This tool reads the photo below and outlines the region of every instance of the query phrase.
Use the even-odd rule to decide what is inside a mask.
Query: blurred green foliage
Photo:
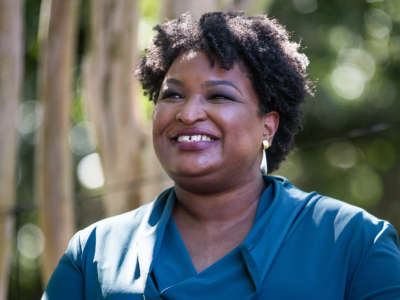
[[[351,1],[291,0],[285,1],[259,0],[254,7],[268,9],[268,14],[276,18],[288,28],[310,59],[309,76],[317,85],[315,98],[310,98],[305,106],[305,121],[304,130],[296,140],[297,147],[277,173],[288,177],[293,183],[306,190],[313,190],[363,207],[382,218],[387,219],[400,229],[400,202],[397,195],[397,188],[400,182],[400,104],[398,100],[400,91],[400,0],[355,0]],[[37,215],[34,206],[33,194],[35,135],[40,119],[40,106],[37,101],[37,74],[39,51],[37,38],[40,7],[40,0],[25,1],[25,68],[23,98],[21,109],[17,196],[17,203],[22,209],[18,210],[16,227],[17,233],[24,223],[37,223]],[[93,142],[89,141],[90,124],[86,123],[81,93],[81,66],[89,35],[88,1],[82,1],[79,21],[75,92],[76,97],[73,106],[71,139],[79,141],[72,148],[76,168],[82,158],[93,150]],[[9,299],[39,299],[42,289],[39,268],[40,258],[26,258],[18,252],[16,238],[9,293]],[[98,192],[84,189],[75,175],[76,197],[76,222],[79,229],[104,216],[100,199],[96,196]],[[141,0],[139,8],[140,14],[138,41],[138,49],[142,52],[152,37],[152,29],[159,20],[161,0]],[[151,118],[152,104],[139,92],[147,119]]]
[[[396,0],[319,1],[315,0],[294,0],[286,2],[275,1],[270,8],[269,14],[281,21],[301,44],[304,51],[310,59],[309,73],[311,78],[317,85],[315,98],[310,98],[305,106],[305,129],[297,138],[297,149],[278,173],[283,173],[296,184],[307,190],[317,189],[320,193],[329,195],[363,207],[383,218],[389,219],[398,229],[400,225],[400,206],[396,194],[400,176],[400,139],[398,134],[400,127],[400,104],[397,100],[400,94],[398,85],[400,73],[400,53],[399,49],[400,27],[400,2]]]

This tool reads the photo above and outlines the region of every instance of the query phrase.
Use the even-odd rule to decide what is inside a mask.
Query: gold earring
[[[263,175],[266,176],[268,172],[268,165],[267,160],[266,151],[270,146],[270,145],[269,141],[265,139],[265,140],[262,141],[263,149],[263,155],[261,164],[260,168]]]

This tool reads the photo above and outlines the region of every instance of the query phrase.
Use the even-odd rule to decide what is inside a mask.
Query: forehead
[[[232,68],[228,69],[222,68],[219,63],[215,58],[213,66],[212,63],[208,56],[202,51],[189,50],[180,55],[174,60],[167,73],[165,78],[180,76],[187,78],[186,76],[191,75],[191,77],[200,77],[208,77],[223,78],[227,80],[240,81],[250,83],[250,78],[249,73],[244,64],[239,60],[233,64]]]

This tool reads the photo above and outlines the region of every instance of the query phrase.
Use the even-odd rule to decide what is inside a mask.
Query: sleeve
[[[400,300],[400,260],[399,239],[396,231],[389,223],[385,222],[382,228],[375,237],[372,244],[359,264],[351,285],[349,300]]]
[[[73,236],[66,251],[60,260],[50,279],[42,297],[41,300],[63,300],[69,299],[80,300],[84,299],[82,264],[82,254],[80,242],[79,232]]]

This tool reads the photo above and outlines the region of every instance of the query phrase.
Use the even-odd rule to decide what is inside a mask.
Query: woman
[[[174,182],[174,187],[165,191],[153,202],[131,212],[101,221],[77,233],[74,237],[50,280],[43,299],[330,299],[400,299],[400,255],[397,233],[391,225],[370,215],[361,209],[315,193],[304,193],[283,178],[265,175],[277,168],[292,147],[294,136],[301,128],[301,111],[299,106],[311,89],[306,74],[307,58],[298,52],[298,45],[289,41],[287,32],[277,23],[264,16],[248,17],[238,13],[210,13],[202,16],[198,23],[186,15],[156,27],[157,35],[142,60],[138,72],[139,79],[155,105],[153,116],[153,140],[156,153],[165,170]]]

